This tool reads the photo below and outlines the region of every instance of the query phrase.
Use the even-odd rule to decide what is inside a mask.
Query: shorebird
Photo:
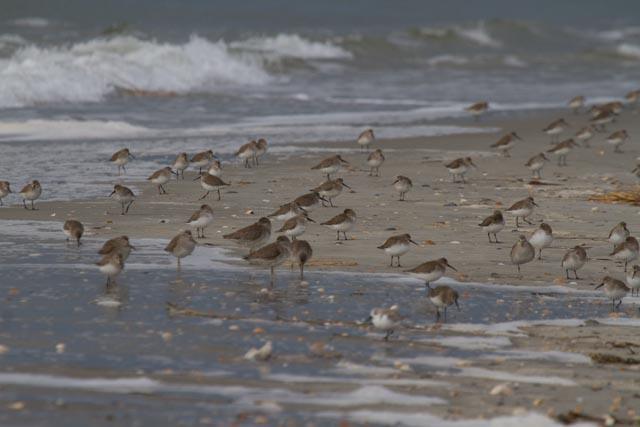
[[[441,285],[434,288],[431,288],[429,283],[427,283],[427,295],[429,299],[434,305],[436,308],[436,322],[440,321],[440,310],[443,309],[444,313],[444,321],[447,322],[447,308],[452,305],[455,304],[459,312],[461,310],[458,302],[459,298],[459,293],[448,286]]]
[[[597,289],[604,286],[604,291],[606,296],[612,300],[612,311],[614,311],[622,304],[622,299],[626,296],[629,291],[629,289],[624,282],[606,275],[602,280],[602,282],[594,289]],[[616,300],[619,300],[618,305],[615,304]]]
[[[244,168],[251,168],[251,161],[255,161],[256,157],[256,153],[258,149],[256,140],[251,141],[242,145],[234,155],[240,159],[244,162]]]
[[[525,264],[533,260],[535,256],[535,250],[533,246],[529,243],[524,235],[520,235],[518,240],[513,246],[510,253],[511,261],[513,264],[517,266],[518,274],[522,273],[521,272],[520,265]]]
[[[271,281],[270,282],[272,287],[274,283],[275,273],[274,269],[285,261],[290,257],[291,249],[291,244],[289,240],[286,236],[279,236],[275,242],[267,245],[255,251],[244,257],[245,260],[252,264],[270,268]]]
[[[381,149],[377,149],[371,153],[370,153],[367,159],[367,163],[370,168],[369,176],[379,176],[379,169],[382,164],[385,160],[385,157]],[[374,173],[375,170],[375,175]]]
[[[178,155],[173,163],[172,168],[176,170],[176,179],[179,179],[181,176],[184,180],[184,170],[188,168],[189,164],[189,160],[187,154],[188,153],[183,152]]]
[[[224,239],[232,240],[242,246],[250,248],[250,253],[267,243],[269,241],[271,234],[271,222],[267,217],[263,217],[253,224],[230,233],[223,236]]]
[[[357,144],[360,145],[361,149],[364,150],[368,150],[369,145],[374,141],[375,137],[374,133],[372,129],[368,129],[360,133],[360,134],[357,139]]]
[[[222,170],[221,163],[218,159],[213,159],[208,167],[208,168],[207,172],[211,175],[218,177],[222,177]]]
[[[350,164],[339,155],[335,155],[321,161],[321,162],[311,168],[313,170],[320,170],[324,175],[325,173],[329,181],[331,174],[337,173],[341,168],[343,164]]]
[[[515,133],[517,132],[512,131],[502,137],[495,143],[489,147],[494,148],[501,151],[504,157],[510,157],[509,150],[513,148],[516,140],[523,140]]]
[[[638,259],[638,256],[640,248],[637,240],[633,237],[629,236],[621,243],[616,246],[613,251],[610,255],[616,259],[625,262],[624,270],[626,273],[628,263],[637,259]]]
[[[267,217],[275,219],[281,221],[286,221],[302,213],[306,212],[306,210],[300,207],[298,203],[294,201],[280,206],[279,208],[267,216]]]
[[[606,138],[606,141],[610,144],[614,146],[614,152],[620,153],[622,152],[619,147],[623,143],[629,138],[629,136],[626,130],[620,130],[613,133]]]
[[[542,260],[541,255],[543,249],[550,246],[553,240],[553,236],[551,227],[545,223],[541,223],[538,229],[533,232],[530,237],[528,241],[538,252],[538,260]]]
[[[340,233],[343,232],[344,240],[348,240],[346,232],[351,230],[354,226],[356,221],[356,213],[351,209],[345,209],[342,213],[335,216],[329,220],[325,222],[321,223],[321,225],[324,225],[336,231],[337,233],[337,238],[336,240],[340,241]]]
[[[489,243],[500,243],[497,237],[497,233],[501,231],[505,226],[505,221],[502,212],[499,210],[494,210],[493,214],[485,218],[479,225],[487,234],[489,239]],[[490,238],[492,233],[496,241],[495,242]]]
[[[568,154],[572,149],[579,145],[572,139],[568,139],[558,143],[553,147],[546,152],[552,153],[558,156],[558,166],[567,166],[566,158]]]
[[[515,216],[516,220],[516,228],[520,227],[519,226],[518,218],[522,218],[523,221],[529,224],[533,224],[526,219],[532,214],[534,207],[538,206],[534,201],[533,197],[528,197],[516,202],[510,207],[506,211]]]
[[[131,245],[128,236],[123,235],[115,238],[110,239],[106,241],[98,252],[99,255],[106,255],[114,253],[118,254],[122,256],[122,261],[125,262],[128,258],[130,254],[131,250],[137,249]]]
[[[405,197],[406,193],[410,191],[413,185],[411,179],[407,178],[409,177],[398,175],[392,185],[400,193],[399,197],[399,201],[405,201]]]
[[[425,262],[412,269],[405,271],[412,276],[424,280],[428,289],[431,282],[435,282],[443,276],[447,267],[451,268],[452,270],[457,271],[457,269],[450,265],[446,258],[438,258],[440,259]]]
[[[630,105],[636,105],[640,99],[640,89],[639,89],[628,92],[625,96],[625,101]]]
[[[32,182],[26,185],[21,189],[19,193],[23,199],[23,207],[28,210],[26,203],[27,200],[31,201],[31,210],[36,210],[34,203],[41,195],[42,191],[42,188],[38,180],[33,180]]]
[[[310,245],[307,241],[303,240],[294,240],[291,244],[291,253],[292,269],[294,264],[298,264],[300,269],[300,280],[304,280],[304,266],[308,260],[312,257],[313,253],[312,249]]]
[[[107,287],[115,283],[115,277],[120,274],[120,273],[124,267],[124,262],[123,258],[121,254],[116,252],[112,252],[104,255],[101,260],[96,263],[101,273],[107,276],[107,280],[106,285]]]
[[[190,230],[186,230],[181,232],[172,238],[168,245],[163,250],[171,254],[177,258],[177,270],[180,271],[181,269],[181,259],[192,254],[194,250],[197,245],[197,243],[194,239]]]
[[[419,246],[420,245],[413,240],[408,232],[407,234],[395,235],[388,238],[382,245],[376,248],[384,250],[386,254],[391,256],[390,267],[394,267],[393,261],[395,256],[397,259],[397,267],[402,267],[400,263],[400,256],[401,256],[408,252],[410,248],[410,244],[415,244],[413,245]]]
[[[116,200],[120,202],[122,210],[121,211],[121,215],[125,215],[128,211],[135,199],[134,193],[128,188],[122,185],[116,184],[110,196],[111,197],[113,196]]]
[[[304,212],[296,216],[285,221],[281,228],[276,232],[280,233],[284,233],[285,235],[293,240],[296,240],[296,238],[304,233],[306,229],[306,225],[307,221],[316,223],[313,219],[309,218],[307,213]]]
[[[551,136],[551,142],[557,142],[560,134],[570,125],[562,118],[554,121],[544,128],[543,130],[547,135]]]
[[[76,220],[66,220],[63,226],[63,231],[67,238],[67,243],[72,239],[76,240],[78,248],[81,244],[80,240],[84,232],[84,227],[82,223]]]
[[[255,154],[254,152],[255,157],[254,162],[255,160],[256,165],[259,165],[259,161],[261,157],[265,155],[268,149],[268,142],[263,138],[259,138],[257,142],[256,147]]]
[[[456,159],[449,163],[445,165],[452,177],[452,182],[456,183],[456,175],[461,179],[463,183],[466,183],[464,176],[470,167],[477,167],[469,156],[465,158],[460,158]]]
[[[171,169],[172,168],[167,166],[154,172],[152,175],[147,178],[147,180],[154,184],[158,185],[158,192],[160,195],[167,194],[166,190],[164,189],[163,184],[166,184],[170,179],[172,174],[178,174]]]
[[[541,179],[541,172],[546,162],[550,161],[549,160],[544,153],[539,153],[530,158],[524,165],[532,171],[533,178],[537,179]]]
[[[203,173],[202,172],[202,168],[207,167],[212,160],[216,158],[212,150],[201,152],[194,155],[191,159],[191,165],[195,168],[199,168],[199,174]]]
[[[204,231],[206,227],[212,223],[214,218],[213,209],[208,204],[202,204],[200,209],[194,212],[191,216],[187,222],[189,226],[196,229],[197,234],[197,238],[205,238]]]
[[[580,246],[575,246],[575,247],[567,251],[562,259],[561,264],[562,269],[565,270],[567,279],[570,279],[569,274],[570,270],[574,271],[575,280],[580,280],[577,274],[577,270],[578,270],[584,266],[588,259],[587,254],[584,248]]]
[[[121,169],[125,174],[126,172],[125,166],[129,161],[131,159],[136,159],[130,152],[129,148],[124,148],[114,153],[109,160],[118,166],[118,175],[122,174],[121,173]]]
[[[402,320],[402,318],[398,312],[398,306],[395,305],[387,309],[381,308],[376,308],[372,309],[369,316],[366,320],[365,323],[373,326],[374,328],[385,331],[384,341],[388,341],[389,337],[393,334],[395,328],[399,325]]]
[[[473,115],[475,121],[478,121],[481,115],[485,113],[489,108],[489,104],[485,101],[480,101],[482,102],[477,102],[465,108],[465,112],[466,111]]]
[[[634,265],[631,270],[627,273],[626,278],[627,283],[631,291],[631,295],[634,296],[634,291],[636,295],[640,296],[640,265]]]
[[[6,197],[8,194],[12,193],[12,190],[11,190],[9,181],[0,181],[0,206],[4,205],[2,199]]]
[[[197,200],[201,200],[205,198],[213,191],[217,191],[218,196],[217,200],[221,200],[220,188],[224,186],[229,186],[230,184],[226,183],[218,177],[205,172],[193,180],[200,180],[201,187],[207,192]]]
[[[622,243],[630,236],[630,232],[627,228],[627,224],[623,221],[614,226],[611,230],[608,236],[608,241],[613,244],[613,250],[618,245]]]
[[[328,199],[330,206],[334,207],[332,200],[339,195],[340,195],[344,187],[351,189],[352,188],[345,183],[342,178],[339,178],[334,180],[329,180],[325,182],[319,186],[311,190],[311,191],[319,194],[322,198]],[[326,206],[324,202],[321,205]]]
[[[580,109],[584,106],[585,102],[585,97],[581,95],[577,96],[573,98],[568,102],[568,106],[573,110],[574,114],[575,114],[579,113]]]
[[[620,114],[624,108],[624,106],[622,102],[618,101],[613,101],[599,105],[599,111],[608,111],[616,115]]]
[[[574,136],[575,139],[583,145],[583,147],[590,147],[589,142],[592,138],[594,136],[595,132],[594,128],[590,125],[589,125],[580,129]]]
[[[610,123],[614,120],[615,116],[613,112],[606,110],[602,110],[604,111],[600,111],[589,120],[589,121],[597,130],[602,131],[606,131],[606,125]]]
[[[301,208],[306,211],[310,212],[319,207],[321,204],[328,203],[328,200],[321,196],[316,192],[310,192],[295,199],[293,203],[295,203]]]

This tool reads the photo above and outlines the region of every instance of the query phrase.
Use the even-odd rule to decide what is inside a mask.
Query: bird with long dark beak
[[[349,164],[349,162],[345,160],[339,155],[335,155],[321,161],[321,162],[310,169],[315,170],[319,170],[327,176],[327,180],[331,180],[330,176],[340,170],[343,164]]]
[[[419,244],[412,239],[409,233],[406,234],[390,236],[382,245],[376,248],[384,250],[386,254],[391,256],[390,267],[394,267],[394,262],[393,264],[394,257],[397,258],[397,267],[401,267],[400,260],[400,256],[401,256],[408,252],[410,248],[410,244],[415,244],[413,245],[419,246]]]
[[[427,284],[428,293],[427,295],[429,299],[434,305],[436,308],[436,322],[440,321],[440,309],[443,309],[444,313],[444,322],[447,322],[447,307],[455,304],[458,310],[461,311],[458,301],[459,299],[459,293],[448,286],[438,286],[432,289],[428,283]]]
[[[121,215],[125,215],[128,211],[135,199],[135,196],[132,190],[127,187],[117,184],[116,183],[113,190],[109,196],[114,198],[121,203]]]
[[[342,178],[339,178],[335,180],[329,180],[325,182],[319,186],[310,191],[318,193],[322,197],[328,199],[331,207],[335,206],[332,200],[339,195],[340,195],[344,187],[351,189],[351,187],[346,184]],[[323,206],[327,206],[324,203],[323,201]]]
[[[122,169],[126,173],[125,165],[128,163],[129,159],[136,159],[130,152],[129,148],[124,148],[114,153],[109,160],[118,166],[118,175],[120,175]]]
[[[381,308],[375,308],[371,310],[370,314],[363,323],[366,325],[371,325],[375,328],[385,331],[384,341],[388,341],[389,337],[394,333],[394,329],[400,324],[402,318],[398,311],[398,306],[395,305],[387,309]]]
[[[598,289],[604,286],[604,291],[606,296],[612,300],[612,311],[615,311],[621,305],[622,299],[626,296],[629,291],[629,289],[624,282],[606,275],[602,280],[602,282],[594,289]],[[619,301],[617,305],[615,303],[618,299]]]
[[[447,267],[455,271],[458,270],[449,264],[446,258],[441,258],[439,259],[425,262],[406,272],[413,276],[425,280],[427,288],[432,283],[444,276]]]
[[[221,200],[220,188],[224,186],[228,186],[230,185],[218,177],[210,174],[207,172],[203,172],[200,176],[196,177],[193,181],[200,180],[202,188],[206,191],[204,195],[197,200],[201,200],[205,198],[213,191],[217,191],[218,196],[217,200]]]

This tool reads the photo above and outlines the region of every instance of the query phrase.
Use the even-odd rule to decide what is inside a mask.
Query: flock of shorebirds
[[[310,243],[299,238],[305,231],[308,222],[313,222],[308,213],[321,206],[334,206],[333,201],[348,186],[342,178],[332,178],[349,162],[337,154],[323,160],[312,168],[327,177],[325,182],[250,225],[222,236],[250,250],[244,259],[250,263],[270,270],[273,287],[275,268],[288,260],[299,266],[301,281],[304,277],[304,265],[314,255]],[[549,135],[554,146],[545,152],[557,155],[559,167],[566,165],[567,156],[576,146],[588,147],[591,139],[599,132],[606,132],[607,128],[626,107],[622,102],[616,101],[590,107],[588,125],[578,130],[572,138],[560,141],[560,137],[570,126],[563,118],[555,120],[541,131]],[[205,199],[214,191],[221,200],[221,188],[230,185],[222,179],[222,161],[210,150],[189,157],[186,153],[179,154],[172,165],[157,170],[147,180],[157,186],[159,196],[167,193],[164,186],[173,178],[184,179],[184,171],[191,166],[199,172],[194,181],[199,181],[204,193],[199,200]],[[614,245],[611,257],[624,263],[627,283],[607,275],[596,288],[604,287],[604,292],[612,301],[612,310],[618,308],[628,291],[640,295],[640,265],[626,266],[639,258],[640,248],[637,239],[631,236],[625,222],[621,222],[609,232],[608,240]],[[440,319],[442,310],[446,322],[447,308],[454,305],[459,309],[459,295],[454,289],[443,285],[432,287],[432,283],[444,276],[447,268],[455,270],[445,257],[423,263],[405,272],[426,282],[428,299],[436,306],[436,322]],[[214,211],[210,205],[202,204],[185,223],[197,233],[195,239],[191,230],[180,231],[166,246],[165,251],[177,258],[177,268],[181,269],[181,259],[190,256],[198,245],[196,239],[205,237],[205,230],[214,220]],[[521,266],[542,257],[542,251],[553,243],[553,231],[547,223],[542,223],[530,236],[520,235],[510,251],[510,258],[520,274]],[[102,257],[97,264],[110,286],[122,271],[133,247],[126,235],[107,240],[98,252]],[[408,233],[389,237],[379,248],[391,258],[390,267],[401,267],[400,257],[408,252],[412,244],[418,245]],[[378,176],[385,157],[380,148],[369,153],[369,147],[375,140],[373,129],[366,129],[355,141],[368,154],[366,159],[370,176]],[[257,167],[268,149],[268,142],[262,138],[242,145],[235,155],[247,168]],[[397,307],[372,309],[369,320],[374,327],[386,331],[385,340],[391,335],[400,318]],[[348,239],[347,233],[356,225],[356,212],[350,208],[320,224],[336,232],[336,240]],[[571,271],[577,280],[579,271],[589,260],[585,246],[579,245],[567,251],[560,263],[569,280]],[[496,210],[479,224],[491,243],[499,243],[498,234],[506,226],[502,211]],[[531,196],[514,203],[505,211],[514,217],[517,230],[521,220],[531,225],[528,219],[538,205]],[[462,157],[445,164],[453,182],[466,182],[465,174],[476,166],[470,157]],[[116,184],[110,196],[120,204],[121,214],[126,216],[137,196],[125,185]],[[36,210],[35,202],[42,194],[41,184],[35,179],[19,192],[25,209]],[[68,241],[73,240],[80,246],[85,227],[78,220],[67,220],[62,227]],[[507,156],[520,138],[516,132],[509,132],[490,146]],[[550,159],[542,152],[531,157],[525,166],[532,171],[533,179],[541,179],[542,169]],[[127,147],[114,153],[110,160],[118,169],[118,175],[126,172],[126,166],[134,157]],[[397,176],[392,184],[402,202],[413,185],[411,179],[405,176]],[[621,153],[620,146],[630,137],[625,129],[612,132],[605,140]],[[465,109],[477,119],[490,109],[488,102],[478,102]],[[586,108],[585,97],[579,96],[569,100],[568,106],[577,114]],[[636,105],[640,99],[640,89],[625,95],[628,106]],[[12,192],[8,181],[0,181],[0,202]],[[276,232],[283,234],[269,244],[272,232],[272,220],[284,222]],[[633,171],[640,174],[639,166]]]

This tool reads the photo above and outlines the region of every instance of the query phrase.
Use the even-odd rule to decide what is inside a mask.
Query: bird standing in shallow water
[[[584,248],[580,246],[575,246],[575,247],[567,251],[562,260],[561,263],[562,268],[565,270],[567,279],[570,279],[569,274],[570,270],[574,271],[574,276],[575,280],[580,280],[577,274],[577,270],[578,270],[584,266],[588,259],[587,254]]]
[[[24,209],[28,209],[26,204],[26,200],[31,200],[31,210],[36,210],[34,203],[41,195],[42,189],[41,185],[38,180],[33,180],[32,182],[24,186],[21,190],[19,194],[23,197],[23,205]]]
[[[67,243],[72,239],[76,240],[78,248],[81,244],[80,240],[84,232],[84,227],[82,223],[76,220],[66,220],[63,226],[63,231],[67,238]]]
[[[459,298],[459,293],[448,286],[438,286],[434,288],[430,287],[429,283],[427,283],[428,296],[429,300],[433,303],[436,308],[436,323],[440,320],[441,315],[439,310],[443,309],[444,313],[444,321],[447,322],[447,307],[455,304],[459,312],[461,310],[458,302]]]
[[[517,266],[517,270],[519,275],[521,274],[521,265],[532,261],[535,257],[535,250],[533,246],[529,243],[524,235],[520,235],[518,241],[514,245],[511,250],[510,256],[513,264]]]
[[[298,264],[300,271],[300,280],[304,280],[304,267],[307,262],[312,257],[313,253],[312,249],[310,245],[307,241],[303,240],[296,240],[291,243],[291,251],[292,269],[294,264]]]
[[[394,329],[398,326],[402,319],[402,318],[398,312],[398,306],[394,305],[388,309],[380,308],[376,308],[372,309],[369,316],[364,323],[370,324],[375,328],[385,331],[384,341],[388,341],[389,337],[394,333]]]
[[[164,250],[177,258],[177,267],[178,273],[181,269],[181,259],[192,254],[194,250],[197,245],[197,243],[194,239],[190,230],[186,230],[176,235],[169,243]]]
[[[447,259],[443,257],[439,259],[425,262],[412,269],[405,271],[415,277],[424,280],[427,287],[429,287],[430,283],[434,282],[442,277],[446,271],[446,267],[448,267],[455,271],[458,270],[449,264]]]
[[[118,175],[120,175],[122,170],[125,174],[126,172],[125,165],[128,163],[130,159],[136,159],[130,152],[129,148],[124,148],[114,153],[109,160],[118,166]]]
[[[289,240],[286,236],[279,236],[276,242],[267,245],[255,251],[244,257],[249,263],[270,268],[270,285],[273,287],[275,276],[275,268],[283,263],[286,259],[290,257],[291,251],[291,244]]]
[[[617,279],[613,278],[609,276],[605,276],[602,281],[595,289],[597,289],[604,286],[604,291],[606,296],[612,300],[612,311],[615,311],[621,304],[623,299],[627,294],[629,290],[625,283]],[[619,301],[617,305],[615,303],[618,299]]]

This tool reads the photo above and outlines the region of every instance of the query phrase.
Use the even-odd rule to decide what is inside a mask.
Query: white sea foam
[[[465,65],[470,62],[469,58],[461,55],[447,54],[443,54],[432,57],[427,60],[427,63],[432,66],[449,65]]]
[[[506,337],[489,337],[467,336],[451,336],[449,337],[439,337],[431,339],[419,339],[416,341],[434,343],[443,346],[457,348],[465,350],[490,350],[504,347],[508,347],[512,345],[511,340]]]
[[[323,383],[332,383],[339,384],[343,383],[350,384],[369,385],[392,386],[428,387],[437,387],[439,388],[451,386],[446,382],[428,379],[400,378],[368,378],[344,376],[311,376],[288,374],[270,374],[265,377],[267,380],[280,381],[286,383],[302,383],[306,384]]]
[[[558,351],[543,351],[521,350],[501,350],[490,354],[482,355],[481,358],[486,359],[494,359],[497,357],[515,360],[538,360],[560,363],[591,364],[591,359],[583,354]]]
[[[36,28],[41,28],[48,27],[52,22],[42,17],[26,17],[24,18],[19,18],[12,21],[13,24],[17,26]]]
[[[321,59],[352,58],[351,53],[344,49],[329,42],[317,42],[306,39],[296,34],[278,34],[277,36],[269,37],[255,37],[242,41],[232,42],[229,47],[240,49],[253,51],[266,52],[285,57],[293,57],[307,59]]]
[[[465,28],[461,27],[456,27],[455,30],[458,35],[463,38],[467,40],[482,46],[487,47],[491,47],[496,48],[502,46],[502,43],[491,36],[491,35],[484,24],[481,23],[474,27]]]
[[[618,54],[628,58],[635,59],[640,59],[640,46],[633,44],[627,43],[623,43],[617,46],[616,51]]]

